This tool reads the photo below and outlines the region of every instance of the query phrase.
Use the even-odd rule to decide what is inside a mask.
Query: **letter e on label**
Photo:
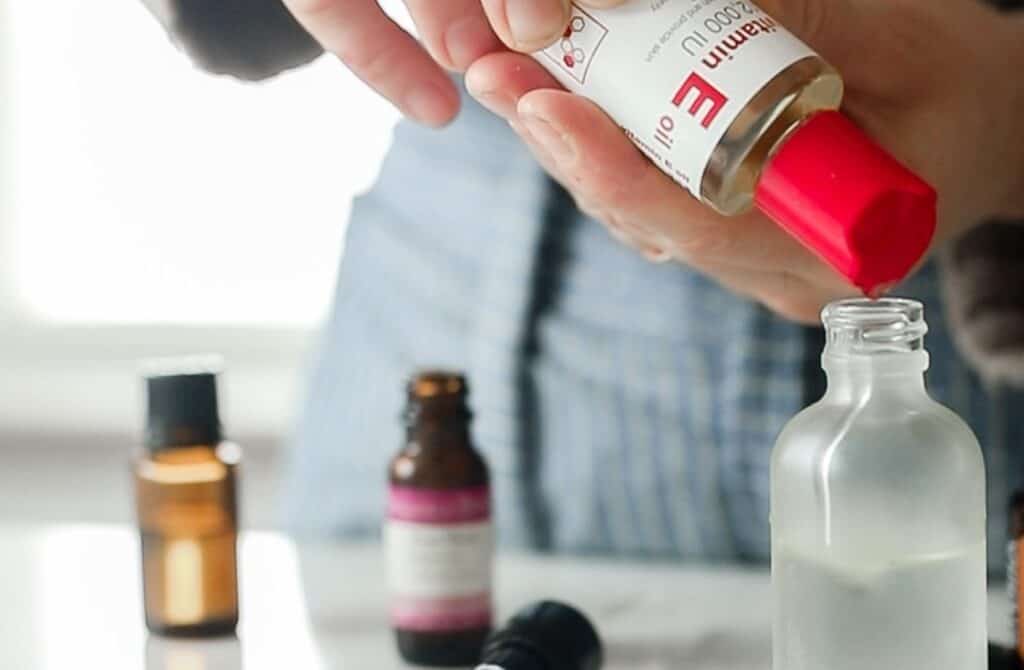
[[[728,97],[696,72],[692,72],[675,94],[672,101],[675,106],[681,107],[691,91],[696,91],[697,95],[687,112],[696,118],[706,103],[710,103],[710,107],[700,121],[705,130],[711,126],[728,101]]]

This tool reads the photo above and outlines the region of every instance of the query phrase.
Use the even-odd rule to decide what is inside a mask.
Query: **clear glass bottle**
[[[148,413],[145,445],[136,460],[134,470],[138,522],[141,536],[145,616],[148,629],[155,633],[180,636],[207,636],[233,633],[238,621],[236,472],[240,459],[240,449],[233,443],[223,441],[217,406],[216,377],[212,372],[154,374],[147,378]]]
[[[922,345],[926,330],[921,303],[890,299],[881,301],[851,300],[831,304],[822,314],[828,337],[822,363],[828,377],[828,389],[823,399],[794,418],[782,433],[773,453],[771,473],[772,573],[775,595],[773,670],[981,670],[987,666],[985,477],[981,451],[975,436],[960,418],[928,397],[923,379],[929,358]]]

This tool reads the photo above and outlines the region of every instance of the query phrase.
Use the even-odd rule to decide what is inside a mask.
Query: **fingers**
[[[509,48],[526,53],[540,50],[550,45],[561,35],[569,21],[571,15],[570,0],[481,0],[487,16],[496,33]]]
[[[658,236],[652,235],[630,223],[606,216],[591,203],[582,201],[576,198],[578,208],[604,224],[609,233],[618,241],[640,253],[650,261],[660,263],[673,259],[668,251],[666,242]],[[513,129],[523,140],[540,165],[557,181],[565,187],[569,186],[569,179],[561,170],[556,162],[540,142],[530,134],[528,130],[513,119],[509,122]]]
[[[545,169],[572,194],[581,210],[604,224],[612,236],[656,263],[676,259],[686,262],[735,291],[758,300],[791,319],[814,323],[821,307],[830,297],[851,294],[846,282],[763,216],[754,215],[732,218],[719,217],[649,163],[600,110],[586,100],[565,93],[542,67],[526,56],[507,52],[486,56],[467,71],[467,87],[479,101],[509,121]]]
[[[525,53],[541,50],[551,45],[565,30],[571,16],[570,0],[482,0],[485,11],[496,33],[509,48]],[[624,4],[628,0],[578,0],[578,5],[595,8],[609,8]]]
[[[698,268],[723,262],[739,266],[757,268],[784,267],[799,274],[822,273],[822,263],[761,215],[729,218],[719,216],[656,168],[627,140],[621,131],[592,103],[564,92],[551,90],[534,90],[521,98],[518,107],[519,122],[543,145],[569,181],[569,187],[580,200],[593,203],[607,216],[630,222],[669,241],[673,255]]]
[[[580,209],[606,224],[610,233],[620,241],[652,258],[660,261],[669,259],[663,246],[629,224],[618,225],[619,221],[600,211],[596,204],[582,200],[571,188],[572,181],[545,147],[520,123],[517,109],[520,98],[527,93],[539,89],[558,89],[559,85],[550,74],[530,58],[520,54],[506,52],[487,56],[473,65],[466,74],[467,89],[482,104],[493,112],[506,119],[528,147],[540,165],[570,192]]]
[[[830,287],[846,288],[844,281],[762,215],[722,218],[700,203],[643,157],[609,118],[590,102],[564,92],[544,69],[528,57],[507,52],[487,56],[469,69],[466,82],[471,93],[492,110],[512,121],[543,166],[568,189],[584,211],[613,229],[624,230],[645,246],[671,252],[673,256],[700,269],[727,265],[761,269],[782,267],[797,274],[813,276]]]
[[[406,115],[428,125],[439,126],[451,120],[458,111],[459,101],[455,87],[444,72],[415,40],[384,14],[374,0],[285,0],[286,5],[300,23],[329,51],[335,54],[360,78],[393,103]]]
[[[421,40],[433,58],[444,67],[457,71],[463,71],[478,58],[502,48],[502,44],[491,28],[479,0],[404,0],[415,23]]]
[[[520,98],[531,91],[538,89],[560,89],[558,82],[541,66],[531,58],[517,53],[504,52],[487,55],[472,65],[466,74],[466,86],[471,95],[491,111],[508,120],[514,120],[518,118],[517,108]]]

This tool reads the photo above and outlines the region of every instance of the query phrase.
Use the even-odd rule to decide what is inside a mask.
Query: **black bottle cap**
[[[147,414],[145,444],[151,450],[200,445],[217,445],[222,439],[222,430],[219,418],[216,384],[217,374],[212,371],[182,371],[149,374],[146,378],[147,396]]]
[[[543,601],[523,609],[512,618],[504,628],[493,633],[485,644],[481,668],[491,670],[598,670],[601,666],[603,658],[602,646],[596,631],[584,615],[570,606],[552,601]]]
[[[1022,665],[1020,657],[1016,649],[1003,647],[997,644],[990,642],[988,648],[989,670],[1021,670]]]

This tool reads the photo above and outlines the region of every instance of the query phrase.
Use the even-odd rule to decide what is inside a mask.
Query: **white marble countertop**
[[[238,638],[204,641],[173,641],[147,635],[143,624],[137,538],[132,528],[109,526],[0,527],[0,668],[16,670],[67,670],[75,668],[187,670],[308,670],[343,668],[382,670],[405,667],[397,657],[387,624],[383,566],[378,546],[344,544],[296,545],[284,537],[265,533],[246,533],[241,548],[241,622]],[[512,555],[499,558],[497,591],[501,620],[521,606],[541,598],[559,598],[579,607],[595,620],[607,648],[607,670],[767,670],[770,666],[770,593],[767,572],[677,565],[559,559]],[[1000,593],[993,593],[990,610],[991,636],[1005,642],[1009,627],[1008,603]]]

